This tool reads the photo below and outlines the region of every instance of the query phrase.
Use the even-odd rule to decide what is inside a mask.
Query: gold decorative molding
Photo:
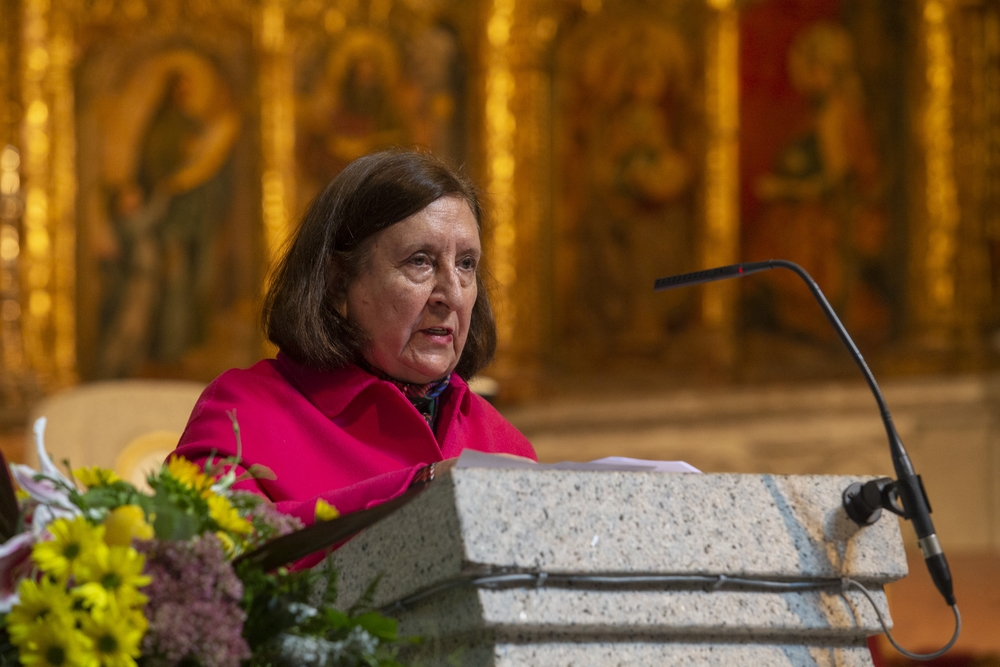
[[[54,330],[53,350],[56,386],[65,386],[76,382],[76,227],[75,204],[77,195],[74,78],[74,47],[73,24],[68,7],[53,14],[49,73],[51,97],[52,134],[60,139],[51,146],[52,170],[50,224],[52,229],[54,270],[52,326]]]
[[[705,268],[738,262],[740,241],[739,213],[739,14],[733,0],[708,0],[712,14],[706,36],[705,107],[708,136],[705,166],[705,215],[701,260]],[[702,309],[703,322],[710,330],[725,331],[732,329],[736,290],[734,282],[706,286],[703,292]]]
[[[25,210],[23,220],[22,286],[24,292],[22,326],[27,363],[37,374],[42,385],[50,390],[73,383],[76,378],[75,331],[75,245],[74,202],[76,193],[72,80],[73,44],[67,7],[48,0],[24,0],[22,31],[22,96],[25,112],[22,129],[23,151],[22,168],[25,184]]]
[[[23,209],[22,194],[22,161],[17,139],[16,96],[18,74],[17,70],[19,42],[19,5],[9,0],[0,0],[0,11],[4,12],[5,18],[0,24],[0,394],[7,404],[17,403],[21,397],[14,395],[12,381],[24,375],[25,364],[21,331],[22,307],[20,300],[20,279],[18,268],[20,263],[21,245],[20,223]]]
[[[922,7],[924,46],[926,54],[925,75],[926,94],[921,127],[925,154],[925,200],[926,212],[925,247],[921,267],[924,275],[922,300],[925,305],[924,319],[928,325],[950,327],[955,320],[957,235],[960,216],[954,166],[953,105],[954,63],[953,36],[950,24],[952,6],[950,0],[925,0]]]
[[[494,208],[493,228],[487,246],[490,264],[498,285],[497,300],[504,309],[503,317],[498,318],[498,343],[501,351],[510,347],[515,326],[516,310],[511,303],[511,289],[517,277],[516,258],[517,226],[515,220],[516,200],[514,186],[515,169],[514,138],[516,121],[512,108],[515,92],[515,80],[512,64],[511,34],[515,15],[515,0],[491,0],[486,27],[485,82],[485,121],[486,125],[485,148],[487,167],[487,191],[493,200]]]
[[[261,211],[265,234],[266,253],[269,267],[276,261],[290,234],[290,216],[289,205],[295,198],[294,185],[294,98],[292,69],[288,51],[285,27],[285,8],[282,0],[267,0],[258,8],[254,23],[255,41],[260,52],[260,67],[259,78],[260,96],[262,169],[261,176]]]

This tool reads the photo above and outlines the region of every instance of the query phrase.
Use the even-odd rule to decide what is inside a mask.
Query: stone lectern
[[[403,658],[411,665],[526,667],[649,665],[872,666],[864,638],[882,631],[871,603],[856,591],[793,589],[787,584],[850,577],[866,585],[888,620],[882,585],[907,575],[907,567],[898,523],[893,516],[861,529],[850,521],[841,506],[841,492],[855,478],[841,477],[457,468],[432,484],[412,502],[354,538],[335,553],[341,603],[352,603],[378,575],[375,604],[399,620],[401,633],[424,637]],[[732,578],[756,580],[760,585],[732,585]]]

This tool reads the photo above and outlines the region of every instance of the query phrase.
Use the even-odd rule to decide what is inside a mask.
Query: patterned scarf
[[[363,360],[359,360],[358,365],[379,379],[390,382],[396,386],[425,419],[433,433],[435,429],[440,397],[449,386],[450,376],[427,384],[417,384],[401,381],[394,378]]]

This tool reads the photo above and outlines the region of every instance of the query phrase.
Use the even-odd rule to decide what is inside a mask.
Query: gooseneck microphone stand
[[[895,427],[890,413],[878,384],[858,349],[819,287],[809,274],[797,264],[784,260],[766,260],[732,265],[657,279],[654,286],[655,291],[743,276],[769,269],[780,268],[791,270],[803,279],[861,371],[877,402],[888,438],[891,455],[897,479],[882,478],[862,484],[853,484],[844,490],[843,503],[848,516],[859,525],[864,526],[874,523],[885,509],[911,521],[914,527],[922,554],[934,584],[959,619],[950,571],[930,517],[931,509],[921,479],[916,473]]]

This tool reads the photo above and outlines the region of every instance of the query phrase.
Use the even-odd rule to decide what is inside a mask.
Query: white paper
[[[456,468],[554,470],[587,471],[635,471],[660,472],[701,473],[698,469],[682,461],[659,461],[636,459],[624,457],[608,457],[589,462],[576,462],[568,461],[551,464],[539,464],[524,458],[507,456],[500,454],[489,454],[473,450],[465,449],[456,464]]]
[[[658,472],[683,473],[701,473],[700,470],[683,461],[664,461],[637,459],[626,457],[612,456],[593,461],[592,463],[641,466],[646,469]]]

